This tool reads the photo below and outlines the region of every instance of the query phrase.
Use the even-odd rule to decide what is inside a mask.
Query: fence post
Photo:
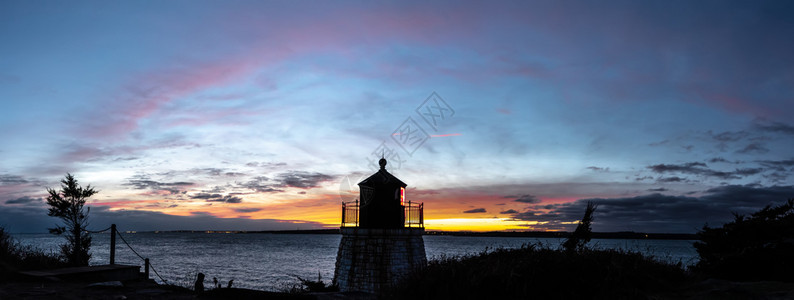
[[[148,258],[146,258],[144,259],[145,263],[145,272],[144,270],[145,277],[148,281],[149,277],[149,275],[150,263]]]
[[[422,202],[419,206],[419,212],[420,216],[419,217],[420,227],[424,228],[424,219],[423,208],[423,204]]]
[[[110,257],[109,261],[111,265],[115,264],[115,246],[116,240],[115,242],[116,232],[116,224],[112,224],[111,227],[110,249]]]
[[[407,212],[408,210],[407,217],[408,217],[407,220],[408,226],[410,229],[411,225],[411,221],[412,223],[411,216],[411,200],[409,200],[408,203]]]

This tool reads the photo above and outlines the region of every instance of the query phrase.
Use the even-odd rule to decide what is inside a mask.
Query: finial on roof
[[[385,167],[387,163],[387,162],[385,158],[382,158],[379,160],[379,164],[381,169],[385,169]]]

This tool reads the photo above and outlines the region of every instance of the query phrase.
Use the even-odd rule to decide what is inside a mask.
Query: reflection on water
[[[297,282],[295,276],[316,280],[318,273],[326,283],[332,280],[338,247],[341,236],[328,234],[217,234],[195,233],[138,233],[122,235],[139,254],[150,259],[154,268],[165,279],[178,285],[191,286],[198,271],[207,275],[206,285],[210,287],[213,276],[224,284],[233,278],[235,287],[270,290],[279,290]],[[525,244],[540,244],[555,248],[564,240],[555,238],[477,237],[424,235],[426,252],[429,260],[433,258],[477,254],[489,248],[517,248]],[[680,261],[685,265],[696,263],[697,255],[691,241],[594,239],[589,245],[601,248],[616,248],[637,251],[652,255],[661,260],[676,263]],[[58,244],[63,243],[64,238],[46,234],[19,234],[13,236],[24,243],[49,251],[58,251]],[[110,234],[93,234],[93,240],[91,264],[108,264]],[[142,261],[117,237],[116,264],[144,265]],[[151,276],[159,281],[153,271]]]

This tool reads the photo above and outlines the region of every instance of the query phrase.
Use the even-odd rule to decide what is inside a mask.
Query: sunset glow
[[[100,191],[89,200],[94,227],[115,221],[130,230],[266,230],[332,228],[340,226],[341,203],[359,199],[357,183],[378,171],[381,156],[388,160],[387,170],[407,184],[400,202],[423,203],[427,230],[572,230],[589,200],[600,204],[592,227],[597,231],[693,232],[706,223],[717,225],[732,219],[731,212],[747,213],[794,196],[794,124],[789,116],[794,109],[794,28],[786,11],[773,3],[639,2],[618,3],[509,1],[496,3],[462,1],[373,3],[341,1],[315,3],[260,1],[10,1],[0,2],[0,140],[0,219],[10,232],[44,232],[54,221],[46,215],[46,187],[56,187],[67,172]]]

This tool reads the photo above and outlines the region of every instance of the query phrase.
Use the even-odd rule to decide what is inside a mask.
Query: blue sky
[[[55,221],[42,215],[47,187],[56,187],[66,171],[102,190],[89,202],[98,220],[126,221],[134,229],[281,229],[334,227],[339,218],[340,182],[373,172],[367,164],[382,143],[399,154],[404,163],[391,162],[389,168],[409,185],[408,198],[426,203],[429,230],[565,230],[579,217],[588,198],[601,202],[594,229],[604,231],[693,232],[704,223],[716,224],[729,220],[733,211],[744,213],[794,197],[791,174],[794,169],[794,125],[789,115],[794,109],[794,28],[791,4],[784,2],[747,3],[735,1],[597,2],[395,2],[185,1],[104,2],[4,1],[0,6],[0,140],[0,223],[17,232],[42,231]],[[409,117],[425,130],[427,140],[409,154],[398,146],[396,131]],[[419,114],[427,100],[444,102],[453,112],[431,127]]]

